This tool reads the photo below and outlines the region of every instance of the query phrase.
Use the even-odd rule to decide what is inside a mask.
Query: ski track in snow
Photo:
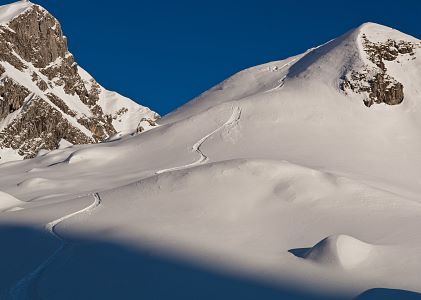
[[[61,217],[46,224],[44,228],[54,237],[61,242],[60,246],[45,260],[34,270],[27,274],[16,283],[9,291],[11,299],[21,300],[22,299],[35,299],[31,294],[32,289],[32,285],[34,282],[41,274],[54,260],[65,247],[69,243],[57,233],[55,229],[57,225],[64,221],[81,214],[89,214],[98,207],[101,203],[101,199],[99,193],[95,193],[91,196],[95,199],[90,205],[80,210],[67,215]]]
[[[198,141],[192,146],[192,151],[199,154],[199,159],[192,163],[186,165],[165,169],[160,170],[155,173],[160,174],[178,170],[186,169],[191,167],[205,163],[208,161],[208,157],[202,152],[200,148],[203,143],[210,137],[216,133],[220,131],[226,127],[234,125],[240,119],[241,113],[241,107],[235,107],[229,119],[222,125],[213,131],[206,135]]]
[[[279,80],[279,84],[273,88],[270,89],[264,92],[265,93],[269,93],[276,90],[277,90],[284,86],[285,80],[287,76],[285,76]],[[278,70],[283,70],[285,67],[293,65],[297,60],[298,59],[292,59],[292,60],[280,67],[279,68]]]
[[[95,201],[88,206],[80,210],[61,217],[46,224],[44,228],[54,237],[61,242],[60,246],[45,260],[35,269],[19,280],[9,291],[11,298],[15,300],[28,299],[34,299],[31,295],[32,285],[36,279],[40,277],[41,273],[49,266],[62,251],[68,243],[65,239],[60,236],[55,230],[56,226],[62,222],[81,214],[89,214],[101,204],[101,199],[98,193],[91,194]],[[234,107],[230,118],[222,125],[200,139],[192,147],[192,151],[199,154],[199,159],[192,163],[180,166],[157,171],[156,174],[160,174],[173,171],[189,168],[206,162],[210,159],[202,152],[200,148],[205,141],[213,135],[227,127],[234,125],[240,119],[241,113],[241,107]]]
[[[283,87],[284,83],[284,81],[286,78],[286,76],[283,77],[283,78],[279,80],[279,84],[273,88],[270,89],[264,92],[264,93],[268,93],[279,89],[282,87]]]

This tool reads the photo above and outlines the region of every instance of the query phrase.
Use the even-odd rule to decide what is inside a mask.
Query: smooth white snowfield
[[[384,26],[368,23],[324,45],[292,58],[259,66],[242,71],[161,120],[160,126],[136,136],[123,136],[107,143],[65,147],[23,162],[11,162],[0,165],[0,189],[23,202],[20,209],[0,213],[0,295],[6,299],[302,299],[306,296],[351,298],[373,288],[386,288],[421,292],[421,170],[421,118],[419,91],[421,87],[421,49],[417,46],[414,56],[404,55],[397,61],[386,62],[387,68],[404,87],[405,99],[401,105],[376,104],[369,108],[364,105],[362,95],[342,92],[339,88],[340,79],[346,70],[357,70],[369,62],[361,46],[362,33],[381,42],[391,38],[419,43],[416,39]],[[95,192],[100,195],[101,203],[91,212]]]

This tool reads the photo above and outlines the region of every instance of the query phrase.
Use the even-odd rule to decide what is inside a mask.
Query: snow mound
[[[24,203],[25,202],[21,201],[7,193],[0,191],[0,211],[2,211],[12,209]]]
[[[22,182],[18,183],[18,186],[21,188],[35,188],[37,187],[49,185],[49,184],[51,181],[47,179],[39,177],[34,177],[36,178],[31,178],[23,180]]]
[[[106,162],[111,161],[117,157],[122,154],[112,150],[112,148],[108,147],[96,147],[94,148],[90,148],[78,150],[70,154],[68,158],[64,162],[69,164],[73,164],[82,162],[86,162],[98,164],[102,164]]]
[[[344,269],[352,269],[360,265],[370,259],[374,245],[369,244],[348,235],[333,235],[324,239],[311,248],[305,256],[305,259],[327,265],[338,266]]]

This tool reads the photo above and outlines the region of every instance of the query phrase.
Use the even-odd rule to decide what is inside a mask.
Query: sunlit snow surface
[[[399,106],[375,105],[367,109],[359,95],[346,95],[339,90],[339,79],[345,69],[357,69],[367,61],[358,41],[362,32],[386,40],[389,35],[404,40],[413,38],[376,24],[366,24],[337,39],[293,58],[256,67],[240,72],[163,119],[158,127],[136,136],[125,136],[103,144],[62,148],[23,162],[0,164],[0,200],[4,197],[20,210],[8,209],[0,214],[0,295],[7,299],[296,299],[354,297],[366,291],[361,300],[395,293],[401,297],[416,297],[421,290],[421,199],[421,116],[418,90],[421,86],[421,59],[389,63],[395,78],[405,85],[405,101]]]

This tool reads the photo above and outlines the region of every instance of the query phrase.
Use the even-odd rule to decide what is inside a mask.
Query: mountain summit
[[[72,54],[68,51],[67,40],[62,31],[59,22],[43,8],[28,1],[21,1],[0,7],[0,151],[0,162],[16,159],[34,157],[41,149],[52,150],[62,146],[74,144],[87,144],[101,142],[120,132],[143,131],[155,125],[157,114],[114,92],[107,91],[76,63]]]
[[[224,299],[228,298],[267,299],[352,299],[367,290],[378,288],[401,289],[421,292],[421,204],[421,112],[420,105],[421,75],[420,40],[387,27],[368,22],[333,40],[296,56],[247,69],[236,74],[161,119],[159,126],[145,133],[91,145],[72,146],[38,155],[34,159],[0,164],[0,250],[0,299]],[[38,102],[35,116],[27,113],[29,121],[37,118],[45,108],[55,109],[58,96],[74,111],[77,102],[88,111],[102,103],[91,90],[96,87],[71,68],[74,60],[65,51],[65,46],[46,35],[40,45],[14,50],[23,38],[4,44],[9,63],[3,63],[5,71],[37,91],[34,95],[23,93],[23,111],[27,111],[25,103]],[[14,18],[2,33],[12,37],[25,29],[37,34],[39,27],[16,27]],[[26,14],[44,15],[41,8],[31,7]],[[40,50],[21,53],[22,61],[14,53],[32,48]],[[16,130],[14,134],[26,135],[26,130]],[[49,86],[42,93],[43,80]],[[32,62],[22,64],[24,58]]]
[[[282,94],[282,99],[287,99],[288,91],[294,90],[299,93],[309,92],[298,102],[311,99],[323,101],[329,93],[336,104],[345,98],[351,100],[358,105],[362,103],[369,107],[377,104],[395,105],[400,104],[406,99],[412,102],[417,93],[416,86],[421,86],[420,72],[420,53],[421,43],[418,39],[394,29],[375,23],[364,23],[358,27],[322,45],[308,50],[300,55],[246,69],[234,75],[170,114],[168,121],[182,118],[193,112],[198,112],[220,103],[253,97],[278,98]]]

